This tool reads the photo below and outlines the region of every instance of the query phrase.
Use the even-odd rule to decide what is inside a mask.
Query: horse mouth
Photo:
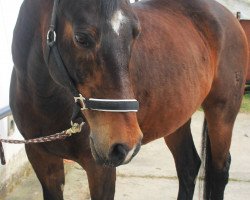
[[[137,145],[136,146],[132,154],[132,156],[127,155],[127,156],[122,164],[123,165],[127,164],[136,156],[139,151],[141,147],[141,143],[140,143]]]
[[[102,165],[106,167],[117,167],[121,165],[128,164],[139,151],[141,146],[141,143],[138,144],[133,150],[131,154],[129,152],[124,159],[120,160],[111,160],[102,156],[100,155],[102,155],[97,149],[95,146],[93,139],[93,138],[90,137],[90,144],[92,155],[95,160],[97,164]]]
[[[102,165],[106,167],[111,167],[113,168],[119,166],[119,164],[116,164],[109,161],[100,156],[101,155],[97,150],[95,147],[94,143],[93,138],[90,137],[90,143],[91,151],[92,155],[95,160],[97,164]]]

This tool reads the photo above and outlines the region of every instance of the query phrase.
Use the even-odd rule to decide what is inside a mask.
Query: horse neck
[[[43,54],[43,42],[46,35],[44,32],[46,22],[45,17],[49,17],[44,14],[49,12],[44,10],[49,6],[47,1],[42,1],[44,2],[29,0],[25,0],[22,5],[20,9],[19,15],[14,31],[12,46],[12,51],[16,74],[19,82],[21,82],[22,86],[29,90],[30,86],[41,95],[51,95],[48,93],[51,93],[59,87],[53,80],[50,75]]]

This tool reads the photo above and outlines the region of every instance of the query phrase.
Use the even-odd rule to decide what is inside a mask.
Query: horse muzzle
[[[127,146],[126,144],[118,143],[112,145],[107,154],[103,153],[102,152],[98,147],[96,147],[94,142],[92,138],[90,136],[90,145],[92,153],[93,156],[97,163],[103,165],[111,167],[116,167],[120,165],[129,163],[132,159],[139,151],[141,146],[141,142],[140,142],[133,147],[132,149]]]

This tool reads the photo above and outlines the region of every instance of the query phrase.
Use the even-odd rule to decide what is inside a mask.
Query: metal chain
[[[81,131],[82,127],[84,124],[84,122],[83,122],[80,124],[77,123],[71,124],[72,126],[71,128],[63,131],[62,132],[51,135],[48,136],[31,139],[25,140],[18,140],[4,139],[0,139],[0,142],[14,144],[25,144],[38,143],[42,143],[49,142],[57,140],[62,140],[68,137],[69,137],[74,134],[82,132]]]

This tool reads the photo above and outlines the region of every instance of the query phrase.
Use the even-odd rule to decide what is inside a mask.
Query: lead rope
[[[6,164],[2,143],[17,144],[29,144],[42,143],[54,141],[58,140],[62,140],[73,135],[81,132],[82,128],[82,126],[86,123],[82,122],[81,124],[75,123],[71,123],[71,128],[68,129],[58,133],[51,135],[48,136],[31,139],[25,140],[18,140],[4,139],[0,139],[0,150],[1,164],[4,165]]]

